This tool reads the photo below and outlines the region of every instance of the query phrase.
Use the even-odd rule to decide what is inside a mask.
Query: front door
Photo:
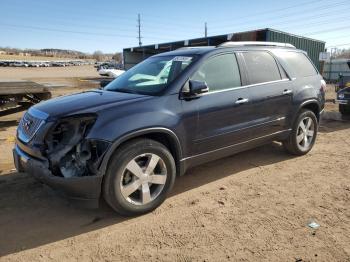
[[[193,143],[194,154],[196,155],[220,150],[233,145],[249,140],[252,136],[249,128],[253,119],[249,92],[248,88],[242,87],[239,67],[234,53],[227,53],[215,56],[208,59],[190,79],[194,80],[206,82],[209,88],[209,92],[202,95],[197,99],[192,100],[185,102],[196,108],[198,113],[197,118],[197,128]]]

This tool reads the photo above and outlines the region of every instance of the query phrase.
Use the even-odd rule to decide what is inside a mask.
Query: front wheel
[[[290,135],[288,139],[282,142],[285,148],[289,153],[296,155],[303,155],[308,153],[312,148],[315,142],[317,134],[318,128],[318,123],[317,119],[315,115],[312,111],[308,110],[302,110],[299,114],[294,124]]]
[[[174,159],[168,149],[162,144],[156,141],[148,139],[137,139],[129,142],[124,145],[114,154],[109,163],[104,181],[104,198],[109,205],[120,214],[127,216],[139,215],[153,210],[159,206],[166,198],[174,183],[176,174],[176,169]]]

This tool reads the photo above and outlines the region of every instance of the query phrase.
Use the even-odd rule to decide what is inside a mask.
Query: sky
[[[350,48],[350,25],[349,20],[350,0],[296,0],[292,1],[270,0],[259,1],[255,0],[178,0],[174,1],[162,0],[128,0],[124,1],[110,0],[0,0],[0,47],[8,47],[37,49],[44,48],[55,48],[76,50],[91,53],[98,50],[108,53],[120,52],[124,48],[138,46],[138,38],[137,17],[140,13],[142,44],[151,44],[190,39],[204,36],[204,25],[207,21],[208,36],[259,29],[267,27],[325,41],[327,47]]]

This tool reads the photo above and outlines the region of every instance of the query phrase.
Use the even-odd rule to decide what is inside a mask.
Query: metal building
[[[323,77],[328,81],[334,82],[338,80],[339,78],[339,74],[350,77],[350,59],[344,59],[340,58],[342,59],[331,59],[326,61],[324,66],[323,73]]]
[[[300,49],[306,51],[318,69],[320,68],[319,57],[319,53],[325,51],[325,42],[276,30],[268,28],[265,29],[220,35],[179,41],[142,46],[123,49],[123,60],[125,69],[128,69],[150,56],[160,53],[170,51],[187,46],[215,46],[227,41],[264,41],[290,43]]]

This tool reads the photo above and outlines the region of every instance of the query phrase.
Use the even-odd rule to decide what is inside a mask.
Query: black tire
[[[163,203],[171,189],[175,181],[176,173],[176,168],[174,158],[167,148],[162,144],[156,141],[149,139],[134,139],[121,146],[110,159],[105,176],[103,186],[103,192],[106,202],[116,211],[120,214],[126,216],[132,216],[144,214],[153,210]],[[160,186],[164,187],[157,193],[158,195],[150,202],[146,204],[141,203],[137,204],[132,203],[132,200],[128,199],[123,196],[121,186],[125,178],[125,172],[130,172],[131,176],[134,174],[126,169],[126,167],[132,161],[141,155],[146,155],[144,154],[157,155],[162,161],[162,167],[166,169],[166,178],[165,183]],[[141,187],[132,194],[139,194],[141,198],[142,191],[140,191],[143,185]],[[149,186],[150,193],[153,185],[153,184]],[[136,176],[132,181],[139,180]]]
[[[349,115],[350,113],[350,105],[339,104],[339,112],[343,115]]]
[[[315,142],[317,135],[318,127],[318,123],[317,119],[315,115],[312,111],[306,109],[302,109],[293,125],[292,130],[288,138],[284,141],[282,141],[284,147],[285,147],[286,151],[294,155],[304,155],[308,153],[312,148]],[[304,148],[299,144],[303,142],[298,143],[297,138],[300,133],[300,127],[301,121],[303,121],[309,117],[312,121],[314,128],[313,132],[314,132],[313,136],[312,136],[310,144]]]

